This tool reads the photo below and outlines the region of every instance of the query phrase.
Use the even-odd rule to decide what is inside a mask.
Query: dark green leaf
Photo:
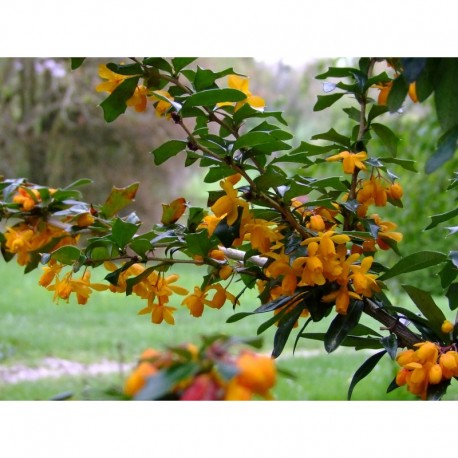
[[[456,102],[458,99],[458,58],[445,58],[440,61],[435,84],[435,101],[437,116],[440,124],[443,131],[447,131],[458,125],[458,111],[456,107]]]
[[[327,71],[315,77],[317,79],[325,79],[331,77],[338,77],[336,78],[348,77],[352,76],[352,72],[353,72],[358,69],[346,67],[329,67]]]
[[[296,148],[291,151],[288,155],[295,155],[299,153],[306,152],[310,156],[326,153],[340,148],[335,145],[328,145],[324,146],[311,144],[301,140],[301,144]]]
[[[290,334],[293,328],[300,316],[304,308],[304,304],[298,304],[290,311],[288,311],[278,324],[278,328],[275,334],[273,346],[272,357],[277,358],[282,352]]]
[[[349,117],[351,119],[359,123],[360,121],[361,114],[360,110],[359,110],[354,107],[349,107],[351,108],[344,108],[343,110]]]
[[[396,377],[394,377],[392,381],[390,383],[387,389],[386,393],[390,393],[390,392],[395,390],[395,389],[399,388],[399,384],[398,386],[396,382]]]
[[[453,157],[457,148],[458,142],[458,124],[449,129],[445,134],[443,134],[439,140],[437,148],[433,155],[429,157],[426,163],[425,168],[426,173],[431,173],[437,169]]]
[[[62,189],[67,190],[71,190],[75,188],[87,185],[93,183],[93,180],[86,178],[82,178],[84,179],[79,179],[74,182],[73,182],[64,188]]]
[[[198,255],[201,256],[207,256],[210,250],[214,248],[218,245],[219,239],[215,236],[209,237],[208,231],[204,230],[199,232],[187,234],[184,237],[189,251],[192,256]]]
[[[255,309],[254,313],[261,313],[270,312],[282,307],[289,303],[291,303],[295,301],[297,297],[297,295],[293,296],[282,296],[276,299],[261,305],[256,309]]]
[[[434,301],[432,297],[429,293],[411,285],[402,285],[403,288],[424,316],[430,323],[430,326],[439,336],[441,332],[441,327],[446,318],[444,314]]]
[[[427,400],[437,400],[435,401],[441,400],[441,399],[446,393],[447,389],[450,384],[451,380],[446,379],[436,385],[433,385],[429,384],[427,390]]]
[[[132,239],[129,246],[133,251],[143,258],[144,256],[145,258],[146,253],[152,249],[152,245],[150,241],[144,238],[138,237]]]
[[[259,191],[265,191],[271,188],[275,188],[282,185],[285,185],[287,181],[287,177],[284,172],[280,169],[272,166],[273,167],[268,167],[264,173],[253,180],[256,186]]]
[[[341,145],[346,148],[349,148],[351,142],[349,137],[346,137],[342,135],[337,132],[332,128],[330,130],[325,133],[315,135],[311,137],[313,140],[318,139],[327,140],[335,142],[340,145]]]
[[[393,163],[398,165],[407,170],[417,173],[416,165],[416,161],[407,159],[403,159],[392,157],[380,157],[379,160],[384,163]]]
[[[313,108],[313,111],[320,111],[332,105],[342,97],[345,93],[341,92],[340,93],[336,93],[329,95],[318,95],[318,99],[316,103]]]
[[[160,70],[162,70],[172,75],[173,71],[173,70],[170,64],[165,59],[157,57],[151,57],[143,60],[143,64],[146,65],[151,66]]]
[[[366,360],[358,369],[355,373],[350,384],[347,396],[347,399],[350,400],[354,389],[358,382],[365,378],[375,367],[379,361],[384,355],[387,352],[384,350],[380,352],[373,355]]]
[[[390,112],[394,112],[398,111],[401,107],[403,103],[408,92],[409,85],[402,74],[394,80],[393,85],[389,93],[387,101],[388,107]]]
[[[431,94],[433,92],[441,59],[439,58],[427,58],[425,67],[421,73],[416,81],[415,87],[418,100],[421,102],[425,101]]]
[[[259,335],[276,323],[282,319],[284,315],[288,312],[288,311],[287,307],[278,313],[273,315],[272,317],[265,322],[260,325],[257,330],[257,335]]]
[[[364,305],[363,301],[353,301],[349,306],[346,315],[338,314],[331,323],[328,330],[327,330],[324,342],[325,350],[330,353],[337,349],[348,334],[358,323],[361,316]]]
[[[206,183],[212,183],[221,180],[221,179],[234,174],[234,170],[231,167],[223,165],[221,165],[214,167],[210,168],[203,181]]]
[[[347,335],[340,345],[346,347],[352,347],[356,350],[367,349],[379,349],[383,348],[379,338],[369,337],[364,337],[352,335]],[[326,334],[324,333],[301,333],[300,337],[308,339],[315,340],[324,341]]]
[[[218,103],[229,102],[236,102],[244,100],[247,96],[242,92],[238,90],[234,89],[210,89],[204,91],[198,92],[192,95],[187,98],[183,105],[185,107],[204,106],[208,106],[212,107]]]
[[[133,95],[138,83],[139,77],[133,77],[125,80],[99,105],[103,108],[105,122],[110,122],[114,121],[119,116],[124,113],[127,107],[126,102]]]
[[[236,322],[248,316],[254,315],[256,313],[254,312],[241,312],[231,315],[226,321],[226,323],[231,323]]]
[[[197,59],[193,57],[178,57],[172,59],[172,64],[175,70],[175,72],[178,72],[188,65],[195,61]]]
[[[124,249],[125,246],[130,242],[137,231],[139,227],[138,225],[122,221],[121,219],[117,218],[113,225],[112,229],[112,233],[110,238],[120,249]]]
[[[388,148],[389,152],[395,157],[397,153],[397,147],[399,139],[393,132],[393,131],[383,124],[373,123],[371,126],[373,130],[380,139],[384,145]]]
[[[447,290],[446,294],[445,294],[448,300],[450,310],[454,310],[458,308],[458,283],[451,283]]]
[[[431,216],[431,223],[424,229],[427,230],[432,229],[442,222],[447,221],[458,215],[458,207],[450,211],[444,213]]]
[[[368,119],[369,123],[374,119],[379,116],[387,112],[388,111],[388,107],[381,105],[376,104],[371,107],[371,108],[368,115]]]
[[[233,146],[233,151],[243,148],[252,147],[266,143],[268,143],[274,140],[274,138],[271,133],[265,132],[251,131],[239,137],[235,142]]]
[[[170,140],[160,146],[151,152],[154,157],[154,161],[155,165],[159,165],[163,163],[169,159],[185,149],[187,144],[185,141],[177,140]]]
[[[120,75],[131,76],[140,76],[143,72],[141,65],[139,63],[135,63],[124,65],[118,65],[114,63],[108,63],[107,68],[115,73]]]
[[[451,261],[447,261],[439,272],[438,275],[440,277],[441,283],[442,288],[446,288],[454,281],[458,274],[458,270]]]
[[[80,67],[83,63],[85,59],[86,58],[71,58],[71,70],[75,70]]]
[[[353,336],[359,336],[368,335],[377,336],[381,337],[381,334],[373,330],[367,326],[360,323],[358,323],[352,330],[351,332]]]
[[[103,214],[106,218],[110,218],[116,214],[122,209],[131,203],[135,198],[139,185],[139,183],[134,183],[124,188],[113,187],[110,194],[101,209],[101,214]]]
[[[397,352],[398,346],[398,344],[397,339],[395,334],[391,334],[389,335],[384,337],[380,339],[380,341],[392,360],[395,360]]]
[[[401,61],[403,69],[403,73],[406,80],[409,83],[416,81],[424,69],[425,68],[427,59],[425,58],[401,58]]]
[[[435,266],[445,261],[447,257],[444,253],[433,251],[421,251],[404,257],[397,262],[394,266],[378,278],[379,280],[383,281],[401,274],[411,272],[433,266]]]

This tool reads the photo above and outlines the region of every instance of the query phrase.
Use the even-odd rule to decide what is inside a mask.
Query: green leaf
[[[384,145],[388,148],[389,152],[394,156],[396,156],[399,139],[393,132],[393,131],[383,124],[373,123],[371,126],[373,130],[380,139]]]
[[[351,335],[347,335],[340,345],[346,347],[352,347],[356,350],[367,349],[379,349],[383,348],[379,338],[369,337],[363,337]],[[300,337],[308,339],[315,340],[324,341],[326,334],[324,333],[301,333]]]
[[[454,281],[458,274],[458,270],[454,264],[450,261],[447,261],[439,272],[438,275],[440,277],[441,283],[442,288],[446,288]]]
[[[446,162],[451,159],[454,155],[458,145],[458,123],[442,135],[438,142],[437,148],[433,155],[429,157],[426,163],[425,168],[426,173],[430,173],[436,170]]]
[[[330,353],[337,349],[348,334],[358,323],[361,316],[364,305],[363,301],[353,301],[349,306],[346,315],[338,314],[331,323],[326,333],[324,342],[325,350]]]
[[[233,149],[234,151],[243,148],[253,147],[259,145],[273,141],[274,139],[271,133],[267,132],[251,131],[241,136],[234,142]]]
[[[313,140],[318,139],[327,140],[332,141],[346,148],[349,148],[351,142],[350,138],[342,135],[337,132],[332,128],[330,130],[325,133],[315,135],[311,137]]]
[[[351,119],[359,123],[361,114],[360,110],[359,110],[354,107],[350,107],[348,108],[344,108],[343,110],[349,117]]]
[[[143,60],[143,64],[146,65],[154,67],[160,70],[162,70],[170,74],[174,73],[173,72],[173,69],[168,61],[162,58],[156,57],[150,57]]]
[[[210,250],[214,248],[218,245],[219,241],[217,237],[213,235],[210,237],[207,231],[205,230],[195,233],[185,234],[185,241],[188,249],[191,255],[207,256]]]
[[[410,285],[402,285],[403,288],[424,316],[430,323],[431,328],[436,334],[441,335],[441,327],[446,318],[444,314],[434,301],[431,295],[425,291]]]
[[[180,57],[176,58],[172,58],[172,64],[175,70],[175,72],[179,72],[180,71],[185,67],[193,62],[198,58],[190,57]]]
[[[178,364],[164,370],[162,370],[147,379],[146,383],[143,389],[137,393],[134,399],[137,400],[155,400],[159,399],[165,395],[178,383],[182,380],[187,379],[195,375],[200,369],[199,365],[191,361],[190,363]]]
[[[51,258],[63,264],[67,265],[71,265],[82,257],[85,258],[82,254],[80,250],[74,246],[68,245],[67,246],[63,246],[59,248],[51,254]]]
[[[188,97],[184,102],[183,107],[206,106],[212,107],[218,103],[229,102],[236,102],[241,101],[246,99],[246,94],[241,91],[234,89],[208,89],[194,94]]]
[[[325,79],[331,77],[338,77],[336,78],[348,77],[352,76],[353,72],[358,69],[346,67],[329,67],[327,71],[315,77],[317,79]]]
[[[437,116],[440,124],[443,131],[447,131],[458,125],[458,111],[456,107],[456,102],[458,99],[458,58],[445,58],[440,61],[435,84],[435,101]]]
[[[403,73],[406,80],[409,83],[415,82],[418,78],[424,69],[426,65],[427,59],[425,58],[401,58],[401,61],[403,69]]]
[[[446,294],[445,294],[448,300],[450,310],[454,310],[458,308],[458,283],[451,283],[447,290]]]
[[[153,154],[154,160],[155,165],[160,165],[186,148],[187,142],[179,140],[170,140],[160,146],[150,153]]]
[[[437,77],[438,70],[441,59],[439,58],[428,58],[425,67],[421,73],[416,81],[416,87],[415,85],[416,92],[419,102],[423,102],[430,96],[434,89],[435,84]]]
[[[134,183],[126,187],[122,188],[113,187],[110,194],[101,209],[101,213],[107,218],[110,218],[116,214],[122,209],[131,203],[134,199],[140,183]]]
[[[405,169],[416,173],[418,172],[415,165],[416,165],[416,161],[407,159],[403,159],[392,157],[379,157],[381,158],[377,158],[384,163],[393,163],[398,165]]]
[[[281,319],[278,325],[278,328],[275,334],[273,346],[272,357],[277,358],[282,352],[290,334],[293,328],[300,316],[305,306],[303,302],[302,304],[298,304]]]
[[[127,107],[126,102],[133,94],[137,86],[140,77],[132,77],[125,80],[99,105],[103,108],[105,122],[110,122],[114,121],[119,116],[124,113]]]
[[[427,400],[433,400],[437,401],[442,399],[441,398],[446,394],[447,389],[451,382],[452,381],[447,379],[442,381],[438,384],[437,385],[433,385],[429,384],[427,390]]]
[[[114,223],[112,229],[112,233],[109,238],[121,249],[123,249],[130,242],[137,231],[139,227],[138,225],[122,221],[121,219],[117,218]]]
[[[384,355],[386,353],[386,349],[380,352],[373,355],[366,360],[358,369],[355,373],[350,384],[347,396],[347,400],[350,400],[354,389],[356,385],[370,373],[375,367],[379,361]]]
[[[287,183],[287,177],[284,172],[280,169],[272,166],[267,168],[265,172],[261,175],[255,178],[254,181],[259,191],[265,191],[271,188],[276,188]]]
[[[234,170],[231,167],[223,165],[218,165],[218,166],[210,168],[203,181],[206,183],[212,183],[221,180],[221,179],[234,174]]]
[[[421,251],[404,257],[397,262],[394,266],[383,274],[378,279],[382,281],[392,278],[401,274],[415,271],[440,264],[448,258],[444,253],[433,251]]]
[[[402,74],[394,80],[393,85],[389,93],[387,101],[388,107],[390,112],[394,112],[398,111],[401,107],[403,103],[408,92],[409,85]]]
[[[256,313],[254,312],[241,312],[231,315],[226,321],[226,323],[231,323],[236,322],[248,316],[254,315]]]
[[[398,346],[398,344],[397,339],[395,334],[391,334],[389,335],[384,337],[380,339],[380,341],[392,360],[395,360],[397,352]]]
[[[115,73],[120,75],[131,76],[140,76],[143,72],[141,65],[139,63],[135,63],[124,65],[120,65],[113,63],[108,63],[107,68]]]
[[[150,241],[144,238],[138,237],[132,239],[129,246],[133,251],[143,258],[144,256],[145,258],[146,253],[152,249],[152,245]]]
[[[87,185],[93,183],[93,180],[86,178],[81,178],[83,179],[79,179],[74,182],[73,182],[64,188],[62,189],[67,190],[71,190],[75,188]]]
[[[375,104],[371,108],[368,115],[368,121],[370,124],[372,120],[381,115],[389,111],[387,106]]]
[[[318,95],[317,97],[318,99],[316,103],[313,108],[313,111],[320,111],[325,109],[331,106],[332,105],[342,97],[345,93],[341,92],[342,93],[336,93],[328,95]]]
[[[431,223],[424,229],[427,230],[432,229],[442,222],[447,221],[458,215],[458,207],[450,211],[444,213],[431,216]]]
[[[75,70],[80,67],[83,63],[85,59],[86,58],[71,58],[71,70]]]

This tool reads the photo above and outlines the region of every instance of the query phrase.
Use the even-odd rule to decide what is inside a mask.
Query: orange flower
[[[265,107],[265,103],[264,99],[258,96],[254,96],[249,90],[249,79],[241,77],[237,75],[230,75],[228,78],[228,85],[230,88],[238,90],[242,92],[246,95],[245,99],[236,103],[235,105],[234,112],[240,109],[244,104],[248,104],[252,107],[256,109],[261,110]],[[233,105],[229,102],[224,102],[222,103],[218,103],[218,106]]]

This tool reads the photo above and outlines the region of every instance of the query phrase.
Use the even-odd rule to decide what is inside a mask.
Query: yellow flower
[[[353,174],[356,168],[363,170],[366,170],[366,166],[361,162],[367,159],[367,152],[363,151],[357,153],[353,153],[348,151],[344,151],[337,154],[329,157],[325,159],[331,162],[341,160],[343,161],[343,169],[345,173],[349,174]]]
[[[105,92],[112,93],[121,83],[127,79],[132,77],[134,75],[124,75],[118,74],[109,69],[104,63],[99,66],[98,74],[102,79],[106,79],[107,81],[100,83],[96,88],[96,92]]]
[[[373,261],[373,257],[369,256],[364,258],[360,265],[351,265],[350,269],[353,273],[348,277],[352,282],[353,287],[356,293],[363,295],[367,297],[371,297],[373,291],[380,291],[380,287],[378,285],[376,281],[377,275],[368,273]]]
[[[260,253],[265,254],[271,250],[271,243],[282,240],[285,237],[279,232],[280,228],[274,222],[261,219],[254,219],[244,226],[244,233],[249,234],[249,238],[253,249],[257,249]]]
[[[244,213],[248,213],[248,203],[242,199],[237,197],[238,193],[234,188],[234,185],[239,181],[241,177],[238,173],[234,175],[230,176],[220,182],[220,186],[225,192],[227,194],[221,197],[212,205],[211,209],[217,217],[227,217],[227,224],[231,225],[235,223],[238,217],[238,209],[242,208]]]
[[[199,287],[194,287],[194,292],[185,298],[182,302],[182,304],[187,306],[192,316],[197,317],[203,316],[204,305],[214,308],[220,309],[228,298],[235,305],[237,299],[233,295],[223,288],[221,284],[217,283],[207,287],[203,290]],[[207,299],[210,289],[215,289],[216,291],[212,299]]]
[[[230,75],[228,78],[228,84],[229,88],[235,89],[243,92],[246,96],[245,100],[240,101],[235,104],[234,112],[240,109],[243,105],[247,103],[252,107],[256,109],[261,110],[265,107],[265,103],[264,99],[258,96],[253,95],[249,90],[249,82],[248,78],[244,78],[237,75]],[[224,102],[222,103],[218,103],[218,106],[232,105],[230,102]]]
[[[149,98],[154,101],[158,101],[155,107],[155,112],[158,117],[165,117],[170,118],[171,115],[168,112],[172,105],[172,104],[156,96],[161,96],[170,100],[173,101],[174,99],[167,91],[163,90],[155,90]]]
[[[331,303],[335,301],[336,308],[336,312],[342,315],[346,315],[350,301],[350,297],[354,299],[361,299],[361,296],[352,291],[348,290],[347,284],[341,286],[338,290],[332,292],[322,297],[322,301],[326,303]]]
[[[24,211],[30,211],[35,207],[37,203],[41,201],[41,197],[37,189],[30,189],[27,191],[24,187],[19,187],[17,193],[13,197],[13,202],[21,205]]]
[[[133,95],[126,101],[126,105],[130,107],[130,106],[134,106],[135,111],[142,112],[146,110],[147,104],[147,89],[144,85],[139,85],[135,90]]]
[[[301,281],[297,284],[300,286],[304,286],[323,285],[326,281],[326,280],[323,274],[323,261],[316,255],[319,248],[318,242],[311,242],[308,246],[307,257],[298,257],[292,264],[293,269],[297,272],[302,270],[301,275]]]
[[[350,239],[349,235],[341,234],[337,234],[333,231],[327,231],[323,233],[320,232],[317,237],[311,237],[301,242],[301,245],[307,245],[313,242],[319,242],[319,247],[318,251],[320,256],[324,259],[331,257],[336,255],[336,249],[335,244],[339,245],[347,243]]]

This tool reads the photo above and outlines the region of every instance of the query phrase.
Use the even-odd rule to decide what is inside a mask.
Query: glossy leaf
[[[113,63],[108,63],[107,68],[117,74],[129,76],[140,76],[143,72],[141,65],[139,63],[135,63],[124,65],[120,65]]]
[[[347,399],[350,400],[354,389],[356,385],[370,373],[376,366],[380,360],[386,352],[386,349],[380,352],[373,355],[366,360],[358,369],[355,373],[350,384],[347,396]]]
[[[448,300],[450,310],[456,310],[458,307],[458,283],[451,283],[447,290],[446,294],[445,294]]]
[[[87,58],[71,58],[71,70],[75,70],[81,66],[85,60]]]
[[[336,93],[329,95],[317,95],[318,99],[316,103],[313,108],[313,111],[321,111],[331,106],[337,101],[346,93],[342,92],[339,92],[341,93]]]
[[[315,135],[310,138],[315,139],[329,140],[343,146],[344,147],[349,148],[351,143],[349,138],[340,134],[332,128],[330,130],[324,133]]]
[[[111,192],[109,196],[101,208],[101,212],[106,218],[110,218],[116,214],[121,210],[131,203],[135,198],[139,185],[139,183],[134,183],[126,187],[122,188],[113,187]]]
[[[397,339],[395,334],[391,334],[389,335],[384,337],[380,339],[380,341],[392,360],[395,360],[397,352],[398,346],[398,344]]]
[[[261,175],[255,178],[254,182],[258,190],[263,191],[267,190],[271,188],[276,188],[287,183],[287,177],[284,172],[280,169],[275,167],[268,167],[265,172]]]
[[[383,105],[374,104],[371,108],[368,115],[368,119],[369,123],[374,119],[379,116],[387,112],[388,112],[388,107]]]
[[[294,326],[299,318],[301,314],[305,307],[298,304],[282,318],[278,324],[278,328],[275,334],[273,346],[272,357],[277,358],[282,352],[285,346],[291,332]]]
[[[431,328],[440,335],[441,331],[441,324],[445,321],[446,317],[442,311],[437,305],[431,295],[427,292],[416,287],[409,285],[402,285],[403,289],[404,289],[423,315],[430,323]]]
[[[164,143],[160,146],[151,152],[153,154],[154,160],[155,165],[159,165],[163,163],[169,159],[185,149],[187,144],[185,141],[177,140],[171,140]]]
[[[137,231],[139,227],[138,225],[122,221],[121,219],[117,218],[113,225],[112,230],[112,235],[111,233],[110,238],[120,249],[124,249],[126,245],[130,242]]]
[[[435,266],[445,261],[447,257],[444,253],[433,251],[421,251],[404,257],[397,262],[394,266],[383,274],[378,279],[382,281],[392,278],[401,274],[420,270],[428,267]]]
[[[388,107],[390,112],[394,112],[398,111],[401,107],[407,95],[409,86],[406,81],[402,74],[395,79],[387,100]]]
[[[384,163],[393,163],[400,166],[406,170],[408,170],[416,173],[418,172],[416,168],[416,161],[407,159],[404,159],[392,157],[380,157],[379,160]]]
[[[175,72],[178,72],[182,70],[182,69],[190,64],[196,60],[196,58],[192,57],[179,57],[177,58],[173,58],[172,60],[172,64],[175,70]]]
[[[458,207],[454,209],[444,213],[431,216],[431,223],[424,229],[427,230],[432,229],[441,223],[449,220],[458,215]]]
[[[364,305],[362,301],[353,301],[349,306],[346,315],[338,314],[331,323],[326,333],[324,343],[325,350],[330,353],[337,349],[348,334],[358,323],[361,316]]]
[[[133,77],[131,78],[126,78],[100,105],[103,110],[105,121],[110,122],[114,121],[119,116],[125,112],[127,108],[126,102],[133,94],[137,86],[140,77]]]
[[[416,81],[424,69],[425,68],[427,59],[425,58],[401,58],[401,61],[403,69],[403,73],[406,80],[409,83]]]
[[[441,399],[446,393],[448,387],[449,387],[451,380],[446,379],[436,385],[432,385],[430,384],[428,385],[427,394],[427,400],[441,400]]]
[[[199,92],[197,92],[187,98],[183,105],[185,107],[203,106],[207,106],[212,107],[218,103],[229,102],[236,102],[240,101],[245,100],[247,96],[242,92],[238,90],[234,89],[209,89]]]

